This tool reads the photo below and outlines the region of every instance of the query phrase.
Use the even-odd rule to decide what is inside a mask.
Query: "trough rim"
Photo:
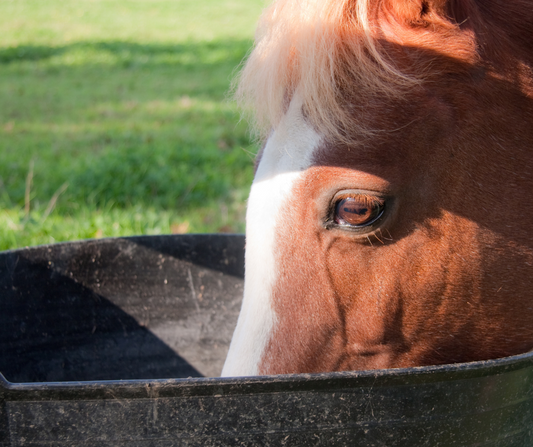
[[[178,397],[239,395],[243,394],[258,393],[326,391],[372,387],[411,387],[417,385],[478,379],[513,373],[533,367],[533,351],[523,354],[497,359],[464,363],[404,368],[323,373],[238,377],[154,379],[53,382],[16,383],[8,382],[0,372],[0,398],[6,400],[62,400]]]

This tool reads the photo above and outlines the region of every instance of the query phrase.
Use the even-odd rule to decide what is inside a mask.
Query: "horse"
[[[254,130],[261,143],[247,207],[244,299],[221,376],[246,376],[400,368],[478,361],[526,353],[533,346],[533,0],[277,0],[264,11],[258,25],[255,44],[239,76],[236,95],[244,109],[252,112]]]

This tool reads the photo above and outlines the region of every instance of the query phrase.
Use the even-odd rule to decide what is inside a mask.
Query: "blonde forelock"
[[[345,102],[345,92],[349,87],[352,97],[378,91],[383,95],[397,95],[418,81],[415,77],[402,73],[386,56],[379,44],[380,31],[369,0],[277,0],[262,14],[256,34],[255,46],[237,80],[236,97],[245,110],[251,111],[257,135],[263,138],[279,121],[296,89],[303,100],[305,113],[318,131],[325,135],[343,139],[346,133],[342,129],[351,129],[359,124],[354,122],[352,112]],[[362,127],[356,130],[363,135],[372,131]]]

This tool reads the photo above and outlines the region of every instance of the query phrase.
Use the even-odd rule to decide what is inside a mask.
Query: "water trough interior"
[[[240,235],[183,235],[118,238],[58,244],[0,253],[0,372],[11,382],[40,382],[215,377],[220,373],[239,311],[242,297],[244,237]]]

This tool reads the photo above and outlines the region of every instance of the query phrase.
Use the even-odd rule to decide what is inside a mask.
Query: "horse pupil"
[[[379,217],[383,209],[382,203],[377,202],[369,205],[369,199],[365,197],[364,198],[354,197],[348,197],[339,201],[336,206],[335,217],[336,224],[350,226],[364,226],[369,224]]]
[[[354,208],[349,208],[345,207],[344,210],[345,212],[352,213],[359,215],[362,215],[367,213],[369,209],[365,208],[360,209]]]

